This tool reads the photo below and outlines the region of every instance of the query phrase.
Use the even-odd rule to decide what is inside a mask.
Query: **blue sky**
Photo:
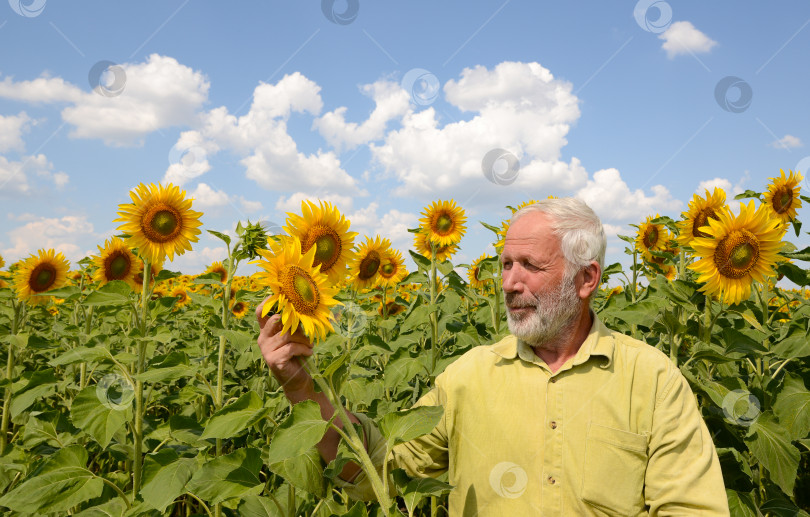
[[[550,195],[582,197],[599,213],[610,234],[607,262],[626,261],[616,233],[632,234],[630,225],[657,213],[678,218],[695,192],[719,185],[732,195],[745,189],[764,190],[771,176],[810,165],[809,85],[810,3],[798,0],[770,4],[750,1],[535,2],[531,1],[443,2],[301,1],[297,2],[168,0],[141,2],[11,0],[0,5],[0,41],[5,49],[0,65],[0,202],[6,215],[0,224],[0,253],[9,263],[44,247],[58,248],[74,263],[116,232],[116,210],[138,183],[174,182],[195,197],[194,208],[203,211],[204,228],[230,232],[240,219],[283,223],[287,211],[299,211],[301,199],[330,199],[351,219],[353,231],[387,237],[406,255],[421,211],[434,200],[454,198],[468,213],[468,230],[454,263],[469,262],[485,252],[493,253],[492,236],[478,221],[496,224],[509,215],[505,205]],[[193,249],[166,267],[194,274],[225,255],[219,242],[205,234]],[[512,154],[520,164],[510,176],[499,161],[489,180],[482,170],[482,159],[495,148]],[[810,242],[791,235],[801,248]]]

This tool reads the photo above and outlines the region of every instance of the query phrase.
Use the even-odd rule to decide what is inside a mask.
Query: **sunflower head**
[[[528,206],[538,203],[538,200],[536,200],[532,199],[532,200],[522,202],[516,207],[508,206],[508,207],[511,211],[513,215],[520,210]],[[553,196],[549,196],[549,198],[553,198]]]
[[[717,214],[720,213],[725,205],[726,195],[723,190],[715,187],[711,195],[707,189],[703,198],[694,193],[692,200],[689,203],[688,211],[682,213],[683,220],[678,222],[677,225],[679,232],[677,241],[680,246],[690,246],[693,239],[700,237],[709,237],[700,228],[708,225],[708,218],[717,219]]]
[[[134,277],[143,267],[141,262],[134,254],[126,243],[121,239],[117,237],[113,237],[112,239],[105,241],[104,246],[98,246],[99,254],[92,257],[92,262],[96,269],[92,279],[102,285],[115,280],[121,280],[127,283],[132,289],[138,289]]]
[[[783,226],[780,220],[771,217],[768,209],[764,204],[755,209],[753,200],[746,206],[741,203],[739,215],[735,217],[728,209],[721,210],[717,219],[708,219],[708,226],[701,229],[710,236],[696,238],[692,245],[699,259],[688,267],[698,273],[698,282],[705,284],[699,289],[710,295],[718,294],[726,303],[735,304],[749,298],[753,280],[763,283],[776,275],[773,267],[777,260],[778,254],[782,247]]]
[[[389,287],[396,286],[407,274],[407,270],[401,253],[397,249],[389,248],[387,253],[383,257],[380,265],[378,271],[380,277],[380,281],[383,286]]]
[[[302,252],[307,253],[310,249],[314,249],[314,265],[319,266],[322,273],[327,275],[331,283],[335,284],[345,277],[347,273],[346,268],[348,262],[352,257],[352,249],[357,232],[349,232],[350,223],[330,202],[320,202],[318,206],[309,201],[302,201],[302,216],[288,213],[287,224],[284,228],[290,235],[300,240]]]
[[[242,319],[247,313],[249,309],[248,304],[243,301],[235,301],[230,304],[230,308],[233,315],[238,319]]]
[[[422,231],[415,234],[414,243],[417,252],[430,259],[432,255],[431,244],[427,237],[427,234]],[[459,248],[456,244],[450,244],[442,246],[433,244],[435,247],[436,259],[440,262],[444,261],[448,259],[457,252]]]
[[[118,218],[113,221],[124,223],[117,228],[130,236],[130,245],[138,249],[140,254],[148,259],[152,263],[162,262],[167,255],[172,261],[175,254],[180,255],[191,249],[191,242],[198,241],[201,212],[191,210],[192,200],[185,197],[185,192],[173,185],[149,185],[141,184],[129,193],[133,203],[119,205]]]
[[[143,286],[144,276],[144,261],[138,261],[137,270],[133,278],[136,292],[140,292]],[[150,285],[154,283],[155,278],[159,272],[163,269],[163,261],[155,263],[150,263],[150,269],[151,273],[150,280]],[[173,285],[173,279],[169,279],[165,284],[167,288],[171,288]]]
[[[468,270],[468,279],[471,287],[475,289],[483,289],[486,284],[493,281],[490,279],[480,279],[480,266],[482,261],[490,257],[488,254],[484,253],[472,263]]]
[[[23,262],[14,272],[14,288],[19,298],[33,304],[47,303],[49,297],[37,295],[45,292],[62,287],[67,284],[67,275],[69,268],[69,263],[61,252],[57,254],[54,249],[45,250],[39,249],[37,255],[33,254]]]
[[[501,229],[497,231],[497,236],[498,240],[494,245],[495,249],[498,254],[502,253],[505,242],[506,234],[509,228],[510,223],[509,219],[501,222]]]
[[[328,278],[320,272],[320,266],[313,266],[316,251],[316,247],[311,247],[308,252],[302,254],[300,240],[294,237],[285,240],[286,245],[275,248],[275,252],[266,250],[257,250],[263,259],[255,261],[264,271],[257,273],[260,284],[270,289],[272,294],[263,307],[262,316],[266,316],[271,309],[281,314],[282,332],[295,333],[300,326],[306,335],[315,340],[323,339],[329,331],[333,330],[330,320],[332,318],[331,307],[339,303],[334,297],[338,290],[329,285]]]
[[[459,243],[466,230],[464,210],[456,205],[453,200],[447,201],[440,200],[425,208],[423,213],[424,217],[420,219],[421,227],[428,240],[434,243],[438,246],[446,246]]]
[[[356,253],[349,266],[350,275],[352,279],[352,283],[357,290],[368,289],[376,287],[381,282],[381,277],[379,273],[384,259],[390,254],[390,240],[377,236],[373,239],[367,236],[365,242],[359,246]]]
[[[671,237],[669,232],[664,224],[651,222],[661,216],[657,213],[655,218],[648,216],[646,221],[640,225],[636,239],[636,248],[642,253],[647,252],[651,250],[660,251],[664,249]]]
[[[667,280],[672,281],[677,277],[677,270],[676,266],[663,257],[655,255],[649,251],[642,252],[643,261],[647,267],[647,277],[651,279],[660,274],[664,275]],[[661,251],[675,256],[678,254],[678,250],[674,248],[668,248]]]
[[[176,286],[171,292],[171,296],[176,298],[177,300],[174,306],[174,310],[187,306],[191,302],[191,298],[187,290],[182,286]]]
[[[797,209],[802,206],[799,183],[803,178],[801,174],[790,171],[788,176],[785,176],[784,170],[780,170],[780,177],[770,178],[773,182],[769,184],[767,192],[764,193],[765,204],[774,218],[778,218],[783,223],[787,223],[796,217]]]
[[[223,262],[216,261],[206,268],[205,273],[218,273],[220,277],[220,282],[224,284],[227,281],[228,271],[222,263]]]

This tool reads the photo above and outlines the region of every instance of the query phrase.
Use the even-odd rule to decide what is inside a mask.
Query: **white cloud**
[[[183,131],[177,142],[169,152],[169,166],[163,178],[163,182],[182,186],[188,181],[208,172],[211,168],[208,158],[208,152],[215,152],[219,149],[213,142],[205,141],[200,133],[196,131]]]
[[[668,58],[673,59],[676,55],[703,53],[709,52],[718,43],[694,27],[691,22],[685,21],[679,21],[674,23],[664,32],[657,37],[665,42],[661,46],[667,53]]]
[[[29,182],[32,176],[52,180],[56,187],[60,188],[67,184],[69,177],[65,172],[53,172],[54,166],[43,153],[37,155],[23,157],[21,161],[9,161],[5,156],[0,156],[0,197],[9,197],[15,195],[30,195],[34,192]]]
[[[286,213],[289,212],[296,213],[300,213],[302,201],[309,200],[316,204],[320,201],[324,201],[332,203],[341,213],[345,214],[352,210],[353,200],[352,196],[346,196],[334,194],[314,195],[299,191],[294,193],[287,197],[281,196],[278,199],[275,206],[276,210]]]
[[[618,234],[627,235],[633,231],[632,227],[628,226],[621,225],[617,225],[603,222],[603,228],[608,239],[615,238]]]
[[[125,63],[120,65],[127,75],[123,91],[120,95],[108,97],[92,91],[84,91],[60,78],[41,77],[32,81],[15,82],[7,76],[0,84],[0,97],[32,103],[46,103],[65,102],[70,104],[61,111],[62,119],[73,126],[70,136],[78,138],[102,139],[106,144],[119,146],[138,145],[147,134],[167,127],[190,124],[194,122],[202,105],[207,101],[209,83],[203,74],[181,64],[174,58],[152,54],[144,63]]]
[[[54,248],[57,252],[61,252],[73,263],[84,257],[85,253],[81,250],[85,249],[101,236],[94,233],[94,226],[83,216],[71,216],[56,218],[50,218],[40,217],[8,232],[11,247],[4,249],[2,254],[11,262],[27,256],[39,249]]]
[[[585,184],[587,173],[575,157],[568,164],[559,160],[570,127],[579,117],[578,98],[571,93],[572,84],[554,78],[550,72],[537,63],[503,62],[491,70],[481,66],[464,70],[459,81],[450,80],[444,87],[446,100],[463,111],[476,113],[471,120],[449,123],[441,127],[433,106],[418,112],[409,111],[403,118],[401,129],[388,132],[382,145],[370,145],[373,157],[387,173],[395,175],[401,186],[393,192],[397,195],[418,195],[472,197],[486,190],[488,200],[495,202],[513,198],[517,191],[552,189],[556,192],[575,189]],[[516,179],[509,188],[496,187],[482,173],[482,160],[489,151],[500,147],[513,154],[522,164]]]
[[[190,192],[190,197],[193,198],[193,208],[196,210],[202,210],[225,206],[230,203],[230,199],[227,193],[221,190],[216,190],[204,183],[199,183],[194,191]]]
[[[10,151],[24,151],[25,145],[22,139],[22,134],[27,130],[31,120],[25,112],[22,112],[17,115],[12,115],[6,116],[0,115],[0,153]]]
[[[708,180],[701,181],[697,187],[696,192],[700,195],[704,195],[706,190],[712,192],[716,187],[725,191],[730,191],[732,187],[731,183],[728,179],[724,178],[717,177],[712,179]]]
[[[224,246],[199,248],[199,246],[195,246],[192,250],[175,257],[173,261],[164,263],[164,268],[174,271],[179,271],[185,274],[199,274],[203,273],[206,267],[215,261],[221,261],[228,258],[227,250]]]
[[[245,212],[252,213],[258,212],[262,210],[264,205],[259,201],[250,201],[240,195],[239,201],[240,205]]]
[[[413,247],[414,236],[406,230],[418,226],[419,215],[394,209],[388,211],[380,217],[377,212],[380,205],[376,202],[372,202],[367,206],[347,215],[347,217],[351,222],[351,230],[360,233],[354,243],[360,243],[364,241],[364,236],[372,237],[379,235],[390,240],[393,247],[403,253],[404,259],[408,259],[407,250]]]
[[[60,171],[52,174],[52,178],[56,186],[60,188],[64,187],[69,181],[69,176],[65,173]]]
[[[679,210],[682,205],[681,201],[673,198],[667,188],[661,185],[651,187],[652,195],[648,197],[642,189],[631,190],[621,177],[619,171],[614,168],[598,170],[584,187],[577,192],[576,196],[584,201],[604,220],[639,220],[649,215]]]
[[[15,82],[12,77],[7,77],[0,81],[0,97],[14,100],[37,104],[44,103],[69,102],[76,103],[86,94],[76,86],[63,80],[59,77],[54,78],[43,75],[35,80]]]
[[[705,191],[713,192],[714,188],[718,188],[723,190],[728,193],[730,192],[732,197],[743,192],[745,190],[744,185],[749,178],[749,173],[747,170],[735,185],[729,179],[717,177],[709,180],[701,181],[696,189],[696,193],[701,196],[705,196]],[[727,199],[727,203],[732,200],[731,199]]]
[[[321,150],[308,154],[299,151],[296,141],[287,133],[287,120],[293,112],[306,113],[314,116],[320,113],[323,105],[319,85],[297,72],[285,76],[275,84],[260,83],[254,90],[253,102],[248,113],[238,118],[230,114],[226,108],[220,107],[205,114],[200,129],[182,134],[179,146],[194,142],[210,154],[219,150],[229,150],[242,157],[240,162],[245,168],[247,177],[266,189],[275,191],[290,192],[307,190],[325,194],[332,192],[340,194],[364,195],[356,180],[341,168],[340,160],[333,151],[326,152]],[[165,175],[179,178],[189,175],[170,168]]]
[[[771,146],[778,149],[788,149],[795,148],[804,146],[801,139],[795,136],[788,134],[787,133],[784,137],[771,143]]]
[[[375,108],[366,121],[360,124],[345,121],[346,106],[324,114],[321,118],[315,120],[313,125],[327,141],[331,145],[339,152],[343,149],[352,149],[358,146],[382,138],[389,121],[401,117],[409,110],[409,97],[399,84],[385,80],[381,80],[371,84],[363,85],[360,90],[364,95],[369,96],[375,101]]]

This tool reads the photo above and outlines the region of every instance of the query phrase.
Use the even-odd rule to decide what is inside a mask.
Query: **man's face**
[[[503,266],[503,285],[509,328],[512,333],[532,346],[541,346],[553,340],[574,322],[584,309],[573,277],[566,278],[565,271],[566,262],[560,248],[560,241],[552,232],[547,215],[539,213],[529,213],[510,226],[501,258]]]

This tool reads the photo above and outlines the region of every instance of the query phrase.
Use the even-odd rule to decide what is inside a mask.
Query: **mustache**
[[[508,307],[512,308],[535,307],[538,305],[538,298],[534,295],[529,295],[525,297],[521,297],[514,293],[505,293],[505,303]]]

